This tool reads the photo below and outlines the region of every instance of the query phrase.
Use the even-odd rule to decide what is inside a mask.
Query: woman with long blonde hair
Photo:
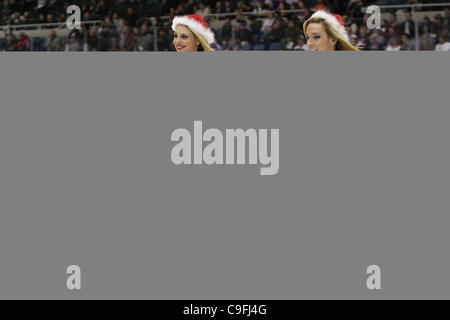
[[[214,51],[210,45],[215,42],[214,34],[200,15],[193,14],[195,15],[178,16],[173,19],[172,28],[174,32],[173,44],[177,52],[184,52],[207,51]]]
[[[359,51],[356,47],[351,44],[348,34],[345,28],[344,23],[340,15],[335,14],[331,14],[323,10],[319,10],[312,15],[303,25],[304,32],[307,43],[307,47],[309,51]]]

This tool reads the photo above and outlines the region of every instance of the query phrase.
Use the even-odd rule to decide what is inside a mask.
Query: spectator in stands
[[[123,51],[131,51],[132,48],[134,43],[133,43],[135,35],[134,34],[130,29],[129,25],[125,25],[122,30],[117,40],[117,46],[118,50]]]
[[[437,14],[436,14],[433,19],[432,30],[432,35],[430,36],[437,38],[441,32],[442,26],[442,22],[441,17],[442,19],[441,15]]]
[[[387,44],[390,44],[392,40],[394,37],[398,37],[398,35],[396,33],[394,28],[393,27],[389,27],[387,32],[385,36],[386,41],[387,39]]]
[[[76,33],[72,33],[70,37],[68,47],[68,51],[81,51],[81,44],[77,37],[77,35]]]
[[[287,10],[287,9],[284,2],[280,2],[278,3],[277,12],[279,12],[281,17],[287,19],[288,19],[289,14],[283,11]]]
[[[402,51],[411,51],[415,50],[415,47],[411,40],[409,38],[407,34],[403,34],[401,37],[402,47]]]
[[[174,16],[185,15],[185,10],[182,4],[180,2],[176,8],[174,12]]]
[[[212,12],[212,13],[217,14],[221,14],[225,13],[224,9],[223,8],[222,3],[221,1],[217,1],[215,7]],[[218,18],[221,20],[224,18],[222,17]]]
[[[130,27],[129,28],[133,29],[136,25],[137,20],[137,16],[134,12],[132,7],[128,7],[127,9],[127,13],[125,19],[126,24]]]
[[[90,13],[91,19],[96,20],[100,19],[101,17],[97,15],[94,4],[90,4],[92,5],[89,5],[88,12]]]
[[[15,51],[17,48],[17,40],[18,42],[16,35],[11,31],[6,35],[5,40],[6,43],[5,46],[6,51]]]
[[[368,31],[366,26],[361,26],[359,29],[359,43],[362,43],[358,46],[363,46],[364,48],[368,47],[369,43],[369,38]]]
[[[112,22],[114,26],[114,27],[119,33],[123,31],[122,30],[124,24],[122,19],[120,19],[118,13],[114,13],[112,18]]]
[[[229,14],[233,13],[234,11],[233,9],[230,1],[225,1],[224,4],[224,13]],[[231,17],[233,20],[235,16],[233,15],[231,15]]]
[[[61,24],[59,25],[64,25],[66,23],[67,19],[66,13],[62,12],[63,13],[60,13],[58,17],[58,22]]]
[[[446,7],[448,8],[445,8],[445,13],[443,21],[443,27],[442,34],[446,37],[450,37],[450,8]]]
[[[198,6],[198,10],[197,10],[196,14],[203,15],[207,15],[211,13],[210,7],[205,5],[205,3],[204,2],[200,2]]]
[[[421,42],[420,45],[419,50],[424,51],[433,51],[434,49],[433,45],[430,42],[428,37],[424,36],[421,38]]]
[[[45,47],[47,48],[47,51],[57,51],[58,49],[59,44],[60,40],[55,30],[52,30],[50,34],[49,38],[46,39]]]
[[[57,47],[56,51],[66,51],[67,43],[67,39],[65,37],[61,37]]]
[[[387,20],[386,19],[382,19],[381,22],[381,31],[384,37],[386,38],[387,32],[388,32],[389,24]]]
[[[23,32],[21,32],[17,43],[17,51],[29,51],[30,49],[30,38]]]
[[[316,3],[313,8],[317,10],[326,10],[330,8],[325,4],[323,0],[317,0]]]
[[[251,15],[250,18],[251,23],[250,24],[250,30],[253,38],[256,42],[258,40],[261,34],[262,21],[261,20],[256,18],[256,16]]]
[[[49,13],[51,14],[48,14],[46,19],[46,23],[54,23],[56,22],[53,14]]]
[[[198,8],[194,8],[195,4],[194,0],[188,0],[187,4],[185,6],[185,14],[194,14],[197,9]]]
[[[263,34],[263,37],[267,36],[268,33],[272,30],[272,26],[275,21],[273,14],[270,12],[269,12],[265,15],[266,17],[263,22],[261,29],[261,33]]]
[[[350,17],[352,21],[354,21],[360,27],[363,23],[363,18],[364,14],[362,9],[363,3],[363,1],[359,0],[350,0],[348,6],[347,13]]]
[[[271,44],[274,43],[280,43],[280,47],[281,45],[281,41],[283,37],[283,30],[281,29],[281,25],[279,21],[276,21],[272,26],[272,30],[264,37],[265,49],[266,50],[268,50]]]
[[[220,51],[223,50],[222,46],[219,44],[217,38],[215,38],[215,42],[211,45],[211,48],[216,51]]]
[[[98,51],[99,47],[100,41],[97,34],[97,28],[94,26],[92,26],[89,30],[88,38],[87,41],[88,47],[88,51]]]
[[[376,51],[380,50],[380,45],[377,41],[377,39],[376,34],[371,34],[369,38],[369,45],[367,49],[371,51]]]
[[[108,10],[106,6],[105,0],[100,0],[95,9],[95,13],[97,17],[102,18],[107,16],[108,12]]]
[[[437,51],[450,51],[450,44],[443,35],[440,35],[439,37],[438,44],[436,44],[435,49]]]
[[[113,45],[116,41],[118,35],[117,34],[116,28],[114,26],[111,22],[106,21],[103,28],[100,30],[99,41],[99,50],[102,51],[108,51],[113,49]]]
[[[148,51],[152,50],[154,39],[153,40],[153,35],[151,31],[148,26],[148,23],[143,23],[136,38],[136,50],[139,51]]]
[[[235,11],[246,12],[250,12],[251,10],[251,6],[245,1],[238,1],[236,7]]]
[[[232,38],[232,34],[233,30],[232,21],[231,17],[227,16],[225,19],[225,22],[223,26],[222,25],[221,35],[222,41],[226,42],[227,41]]]
[[[358,47],[358,38],[356,34],[352,34],[350,37],[350,41],[353,46]]]
[[[247,27],[247,23],[245,21],[236,25],[235,36],[238,41],[240,41],[240,44],[243,48],[248,49],[253,45],[253,41],[252,36],[250,31]]]
[[[81,15],[83,16],[82,20],[85,21],[89,21],[93,20],[91,13],[88,11],[85,12]]]
[[[235,18],[235,21],[237,24],[246,23],[246,19],[242,13],[242,11],[238,10],[236,12],[237,14]]]
[[[300,51],[306,51],[307,49],[307,48],[304,37],[302,36],[301,36],[297,38],[297,42],[293,50]]]
[[[432,32],[432,23],[429,17],[427,16],[425,16],[422,23],[420,24],[419,29],[419,34],[425,36],[429,36]]]
[[[289,19],[287,26],[287,27],[284,32],[284,36],[287,37],[289,37],[291,39],[298,39],[302,32],[299,26],[294,23],[294,21],[290,20]]]
[[[412,16],[411,12],[405,12],[405,20],[400,26],[400,32],[404,35],[405,35],[410,39],[414,38],[415,36],[415,24],[413,20],[412,21]]]
[[[281,50],[286,50],[284,51],[293,50],[294,46],[295,46],[295,42],[288,36],[287,36],[283,38],[281,42]]]
[[[43,24],[47,23],[47,21],[44,13],[40,13],[38,19],[37,23],[39,24]]]
[[[252,12],[255,14],[261,15],[265,10],[262,2],[260,1],[256,1],[256,0],[252,2],[252,6],[253,8]]]
[[[393,37],[391,43],[387,46],[386,51],[401,51],[401,46],[397,37]]]
[[[237,42],[233,41],[233,39],[229,39],[225,44],[224,46],[224,50],[227,51],[239,51],[241,49]]]
[[[384,45],[386,41],[381,29],[375,29],[373,33],[371,34],[375,36],[377,42],[380,46],[379,45],[379,50],[380,50],[384,49],[383,45]]]
[[[389,27],[391,27],[394,29],[395,33],[395,34],[400,35],[401,33],[401,25],[397,22],[397,18],[396,14],[391,12],[392,13],[389,13],[388,19]]]

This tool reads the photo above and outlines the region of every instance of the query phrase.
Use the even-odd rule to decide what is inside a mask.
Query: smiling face
[[[307,46],[309,51],[331,51],[335,50],[337,39],[329,37],[322,23],[311,23],[307,26],[305,37],[306,35]]]
[[[182,25],[178,25],[175,29],[174,33],[173,44],[177,51],[178,52],[193,52],[197,51],[199,43],[194,34],[187,27]]]

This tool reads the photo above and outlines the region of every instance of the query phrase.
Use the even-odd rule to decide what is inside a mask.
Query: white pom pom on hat
[[[201,36],[210,44],[214,43],[215,39],[214,34],[200,15],[194,14],[192,15],[180,16],[174,17],[172,25],[172,29],[174,32],[178,25],[182,25],[186,26]]]
[[[349,37],[347,32],[345,28],[344,22],[341,16],[336,14],[332,14],[327,12],[323,10],[319,10],[312,15],[310,19],[313,18],[319,18],[323,19],[341,36],[345,41],[349,42]]]

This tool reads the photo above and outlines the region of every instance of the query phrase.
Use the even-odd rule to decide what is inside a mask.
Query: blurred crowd
[[[398,22],[399,9],[383,10],[389,14],[382,21],[380,29],[369,30],[366,25],[368,16],[362,11],[362,7],[371,4],[445,3],[443,0],[418,1],[414,0],[383,1],[339,0],[210,0],[160,1],[146,0],[74,0],[69,2],[80,6],[82,14],[82,21],[97,21],[92,25],[84,25],[84,29],[72,33],[67,36],[60,36],[52,29],[64,24],[67,18],[66,9],[68,5],[66,1],[50,0],[45,1],[27,0],[20,1],[4,0],[0,2],[0,19],[3,26],[20,24],[55,23],[41,28],[49,28],[48,37],[29,37],[26,29],[18,34],[5,30],[4,37],[0,39],[0,50],[13,51],[156,51],[174,51],[172,44],[171,20],[174,16],[194,13],[206,16],[205,20],[210,24],[216,35],[216,43],[212,46],[217,50],[305,50],[306,46],[302,28],[303,22],[317,9],[327,9],[332,12],[341,14],[353,44],[363,50],[407,51],[412,50],[429,50],[450,51],[449,35],[450,6],[422,8],[419,20],[407,8],[401,11],[404,21]]]

